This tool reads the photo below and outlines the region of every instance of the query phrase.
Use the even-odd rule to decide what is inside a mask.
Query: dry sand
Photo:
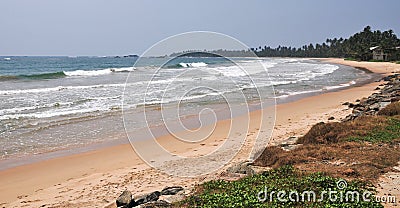
[[[160,172],[147,166],[135,153],[129,143],[105,148],[83,153],[48,160],[0,171],[0,207],[103,207],[112,204],[116,197],[125,189],[129,189],[135,195],[161,189],[166,186],[177,185],[185,186],[189,188],[203,181],[224,177],[222,173],[223,169],[204,176],[189,178],[174,177]],[[301,136],[314,124],[321,121],[328,122],[328,118],[332,116],[336,122],[351,112],[342,103],[355,101],[356,99],[369,96],[380,83],[374,82],[365,85],[303,98],[292,102],[276,105],[276,123],[272,137],[271,144],[278,144],[291,136]],[[157,140],[167,146],[169,150],[179,155],[190,155],[206,154],[212,151],[226,139],[226,134],[230,129],[231,120],[218,121],[214,134],[206,140],[195,146],[188,146],[178,143],[170,143],[172,136],[165,136]],[[241,116],[234,119],[240,122],[250,118],[250,123],[246,141],[239,154],[234,158],[233,163],[247,159],[253,143],[259,132],[262,136],[267,136],[269,132],[260,129],[261,111],[253,111],[247,116]],[[393,71],[399,71],[400,65],[388,63],[372,63],[345,61],[338,59],[321,59],[324,61],[358,67],[364,67],[376,73],[383,74],[389,74]],[[207,167],[207,160],[202,164],[197,164],[197,166]]]

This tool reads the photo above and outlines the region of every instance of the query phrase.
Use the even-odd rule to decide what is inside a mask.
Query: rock
[[[136,200],[135,204],[136,206],[142,204],[144,204],[150,202],[157,201],[159,198],[161,194],[159,191],[154,191],[156,192],[153,192],[141,198]]]
[[[163,200],[167,202],[172,204],[173,203],[181,201],[185,199],[187,195],[187,193],[185,193],[185,190],[179,192],[174,195],[161,195],[159,200]]]
[[[242,162],[236,165],[234,165],[228,168],[227,171],[229,173],[239,174],[254,175],[255,173],[255,172],[250,166],[252,163],[245,161],[247,162]]]
[[[289,144],[291,145],[282,146],[282,149],[286,151],[290,151],[296,149],[298,147],[304,145],[302,144]]]
[[[346,163],[345,162],[341,160],[336,160],[338,161],[330,162],[330,164],[337,166],[345,165]]]
[[[346,102],[341,105],[349,105],[351,103],[348,102]]]
[[[378,103],[380,104],[380,108],[382,109],[383,108],[390,104],[392,102],[387,102],[386,101]]]
[[[126,190],[116,199],[116,203],[117,207],[129,208],[132,207],[135,202],[132,198],[132,193],[130,191]]]
[[[376,87],[375,90],[380,90],[380,88],[378,87]]]
[[[373,94],[367,98],[363,98],[360,100],[356,100],[357,104],[348,103],[348,107],[353,109],[352,113],[344,118],[343,121],[348,121],[356,119],[358,117],[365,115],[377,115],[378,111],[386,106],[392,102],[400,101],[400,74],[393,74],[382,79],[387,82],[378,86],[380,91]]]
[[[391,102],[396,102],[400,100],[400,97],[395,97],[397,98],[391,98]]]
[[[391,81],[392,77],[393,79],[392,75],[390,75],[381,79],[384,81]]]
[[[282,141],[280,145],[280,146],[284,147],[285,146],[292,145],[297,143],[298,137],[294,136],[291,136],[285,140]]]
[[[143,208],[167,208],[171,207],[171,204],[169,202],[162,200],[157,200],[159,201],[149,202],[148,202],[144,204],[139,205],[138,207]]]
[[[329,117],[328,120],[334,120],[336,118],[332,117]]]
[[[369,109],[374,110],[379,110],[380,106],[380,104],[378,103],[376,103],[371,105],[370,104]]]
[[[168,187],[164,188],[161,192],[161,195],[174,195],[178,193],[179,192],[184,190],[184,188],[180,186],[171,186],[173,187]]]

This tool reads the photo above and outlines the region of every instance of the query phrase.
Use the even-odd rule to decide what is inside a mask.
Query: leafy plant
[[[176,207],[267,207],[382,207],[379,203],[375,202],[372,195],[367,198],[371,201],[356,200],[352,201],[348,200],[344,197],[340,198],[341,195],[345,196],[348,191],[363,193],[367,191],[375,194],[375,190],[368,184],[360,181],[353,181],[349,183],[342,189],[338,189],[337,182],[342,179],[331,177],[319,172],[315,173],[304,173],[290,166],[284,166],[280,168],[275,169],[259,174],[243,178],[237,181],[232,182],[220,180],[210,181],[198,186],[194,194],[185,199],[185,200],[175,204]],[[324,192],[333,192],[337,198],[336,200],[329,200],[326,194],[324,199],[320,199]],[[315,201],[312,197],[308,199],[308,194],[303,195],[303,193],[309,193],[310,190],[316,193]],[[282,197],[286,201],[278,200],[277,194],[284,191],[287,195]],[[298,193],[298,198],[293,194],[295,200],[289,200],[289,193]]]

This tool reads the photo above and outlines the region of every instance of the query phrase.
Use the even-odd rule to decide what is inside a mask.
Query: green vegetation
[[[221,180],[211,181],[198,186],[195,193],[183,201],[174,205],[177,207],[270,207],[383,207],[379,203],[375,202],[372,195],[375,191],[369,184],[359,181],[352,181],[343,189],[338,189],[337,182],[341,179],[331,177],[319,172],[315,173],[305,173],[290,166],[283,166],[282,168],[275,169],[259,174],[243,178],[237,181],[230,182]],[[361,196],[358,200],[352,200],[352,196],[346,199],[346,193],[350,193],[350,191],[357,191],[361,195],[366,191],[373,193],[368,198],[370,202],[364,201]],[[286,194],[282,198],[288,202],[278,201],[277,193],[284,190]],[[315,192],[315,201],[312,195],[308,199],[309,191]],[[298,193],[291,196],[293,200],[289,200],[289,193],[292,192]],[[328,194],[332,190],[332,200],[329,199]],[[322,201],[320,196],[324,195]],[[322,194],[324,190],[326,193]],[[334,196],[337,197],[336,201]],[[262,200],[261,202],[258,197]]]
[[[344,58],[344,60],[353,61],[358,61],[354,58],[350,57],[346,58]]]
[[[348,141],[366,141],[375,143],[380,142],[390,142],[396,139],[400,138],[400,120],[398,119],[392,118],[388,118],[388,119],[385,124],[386,125],[374,127],[372,130],[361,136],[355,136],[347,138]]]
[[[265,46],[264,47],[260,46],[252,49],[258,56],[263,57],[334,57],[345,58],[351,60],[361,60],[363,61],[372,59],[372,52],[370,51],[370,47],[380,46],[382,48],[391,50],[390,52],[389,61],[394,60],[400,60],[400,51],[394,48],[400,46],[400,41],[394,33],[393,30],[389,30],[382,32],[380,30],[372,31],[370,26],[366,26],[364,30],[349,37],[348,39],[340,38],[327,39],[324,43],[320,44],[318,43],[314,45],[313,44],[305,45],[300,48],[281,46],[276,47],[278,48],[273,48]]]
[[[207,182],[197,186],[193,194],[182,201],[173,205],[177,207],[384,207],[374,200],[373,194],[367,198],[371,201],[359,200],[330,200],[326,197],[320,201],[321,194],[331,191],[337,191],[337,193],[331,192],[335,196],[339,197],[355,191],[362,194],[368,191],[375,195],[376,191],[371,185],[383,174],[393,170],[392,167],[396,166],[400,157],[399,145],[400,139],[400,102],[394,102],[379,111],[377,116],[363,116],[351,121],[343,122],[319,123],[313,126],[305,136],[300,138],[297,143],[301,145],[290,151],[286,151],[278,146],[270,146],[265,149],[259,158],[253,164],[257,166],[272,167],[272,170],[233,181],[216,180]],[[345,189],[339,189],[337,183],[344,178],[349,181]],[[309,194],[303,197],[302,193],[310,193],[309,190],[314,192],[317,200],[308,199]],[[280,195],[285,201],[280,200],[277,196],[279,191],[283,191],[285,195]],[[294,191],[294,195],[289,194]]]

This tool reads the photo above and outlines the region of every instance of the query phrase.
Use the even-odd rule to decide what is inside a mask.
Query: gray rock
[[[287,146],[291,145],[296,144],[296,143],[298,139],[296,136],[291,136],[285,140],[283,140],[280,144],[281,147]]]
[[[172,204],[173,203],[181,201],[185,199],[187,195],[187,193],[185,193],[185,190],[179,192],[174,195],[161,195],[160,198],[161,199],[166,201],[167,202]]]
[[[386,106],[392,102],[400,101],[400,74],[393,74],[382,79],[386,81],[386,84],[381,84],[377,93],[373,93],[372,95],[367,98],[363,98],[360,100],[356,100],[360,102],[355,104],[349,103],[348,107],[353,109],[352,114],[345,117],[342,121],[350,121],[355,119],[363,115],[377,115],[378,111]]]
[[[184,188],[180,186],[171,186],[173,187],[168,187],[164,188],[161,192],[161,195],[174,195],[178,193],[179,192],[184,190]]]
[[[371,110],[379,110],[380,106],[380,104],[378,103],[376,103],[369,106],[370,111]]]
[[[116,199],[116,203],[117,207],[129,208],[133,206],[134,202],[134,200],[132,198],[132,193],[130,191],[126,190]]]
[[[391,102],[384,101],[379,103],[380,105],[380,107],[381,109],[385,107],[391,103]]]
[[[171,207],[171,204],[170,203],[163,200],[157,200],[159,201],[148,202],[144,204],[139,205],[138,207],[143,208],[167,208]]]
[[[158,200],[161,194],[159,191],[154,191],[156,192],[153,192],[143,197],[136,200],[135,205],[145,204],[146,203],[156,201]]]
[[[302,146],[302,144],[292,144],[290,145],[282,146],[281,148],[286,151],[291,151],[299,147],[300,146]]]
[[[255,172],[250,166],[252,163],[245,161],[247,162],[242,162],[238,164],[232,166],[227,169],[227,171],[228,173],[239,174],[254,175],[255,173]]]

